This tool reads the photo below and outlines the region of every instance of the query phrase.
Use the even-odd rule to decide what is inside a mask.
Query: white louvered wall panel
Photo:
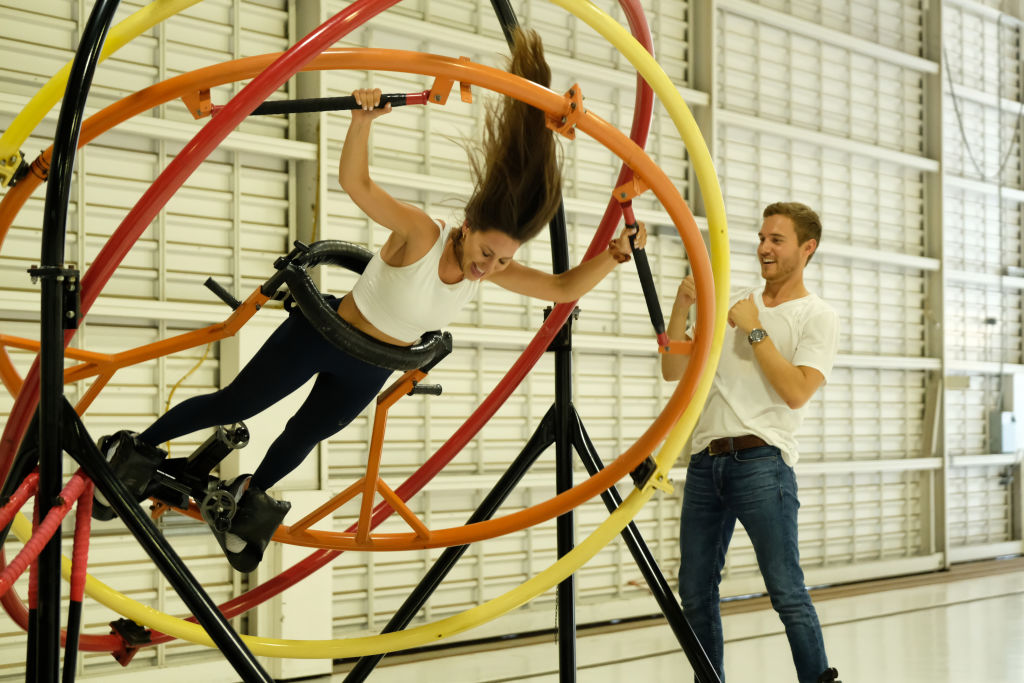
[[[1021,288],[1007,285],[1005,276],[1021,275],[1022,202],[1024,183],[1021,155],[1022,64],[1020,20],[1000,16],[975,3],[947,3],[943,5],[946,78],[944,82],[944,156],[947,190],[944,206],[944,252],[954,283],[945,290],[946,350],[952,366],[972,369],[955,372],[956,386],[945,395],[947,447],[957,465],[948,478],[949,544],[967,558],[993,552],[989,548],[1020,539],[1013,502],[1016,475],[1011,465],[990,466],[972,465],[972,457],[991,455],[996,450],[988,432],[990,412],[1001,409],[1003,392],[1009,390],[1009,378],[1024,359],[1021,337]]]
[[[800,433],[801,460],[797,467],[802,505],[800,519],[801,556],[811,581],[821,568],[917,559],[932,552],[920,520],[929,510],[921,492],[931,473],[890,471],[841,473],[858,462],[919,458],[925,398],[925,372],[908,370],[845,366],[843,354],[876,359],[881,368],[894,359],[925,357],[925,272],[890,262],[889,254],[911,257],[926,256],[925,186],[924,131],[924,72],[873,54],[856,40],[837,45],[827,32],[808,29],[817,25],[915,57],[920,57],[922,12],[917,3],[753,3],[719,2],[717,89],[720,105],[716,152],[733,238],[731,257],[735,288],[760,283],[754,252],[762,207],[773,201],[801,200],[819,211],[824,225],[821,250],[806,270],[806,284],[836,309],[840,319],[840,358],[829,382],[809,403],[807,419]],[[730,593],[760,582],[756,562],[745,534],[736,534],[723,589]],[[820,463],[840,473],[817,475],[802,473]],[[772,11],[788,13],[812,24],[789,23]],[[862,250],[863,258],[847,258],[849,248]]]

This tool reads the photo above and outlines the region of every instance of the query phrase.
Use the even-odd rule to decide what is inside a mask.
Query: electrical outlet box
[[[989,414],[989,453],[1012,453],[1016,451],[1016,437],[1017,425],[1016,416],[1013,412],[1004,410],[992,410]]]

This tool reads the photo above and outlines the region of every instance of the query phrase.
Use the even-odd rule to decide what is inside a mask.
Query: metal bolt
[[[74,312],[69,310],[65,312],[65,317],[69,319],[73,319],[75,317],[75,313]]]

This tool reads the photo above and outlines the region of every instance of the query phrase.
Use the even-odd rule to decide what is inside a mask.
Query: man
[[[797,542],[797,488],[793,467],[799,457],[795,437],[805,404],[828,379],[836,355],[838,322],[834,310],[804,287],[803,272],[821,240],[821,222],[816,213],[802,203],[773,203],[764,209],[757,251],[764,286],[740,291],[731,300],[721,358],[705,407],[694,431],[681,515],[681,562],[679,588],[686,617],[724,682],[723,637],[719,607],[719,585],[726,552],[738,518],[749,535],[773,606],[783,622],[800,683],[836,683],[837,670],[829,668],[817,615],[804,585]],[[692,277],[687,277],[679,287],[668,328],[670,338],[691,338],[685,322],[696,295]],[[681,378],[689,357],[664,355],[661,368],[666,381]]]

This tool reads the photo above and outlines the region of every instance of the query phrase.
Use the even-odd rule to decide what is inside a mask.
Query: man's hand
[[[694,279],[692,275],[688,275],[681,282],[677,290],[674,306],[684,314],[688,312],[690,307],[696,302],[696,291]]]
[[[737,302],[730,310],[728,314],[728,321],[731,326],[739,328],[744,334],[748,334],[753,329],[761,327],[757,306],[754,301],[754,294],[752,293],[747,299],[743,299]]]

